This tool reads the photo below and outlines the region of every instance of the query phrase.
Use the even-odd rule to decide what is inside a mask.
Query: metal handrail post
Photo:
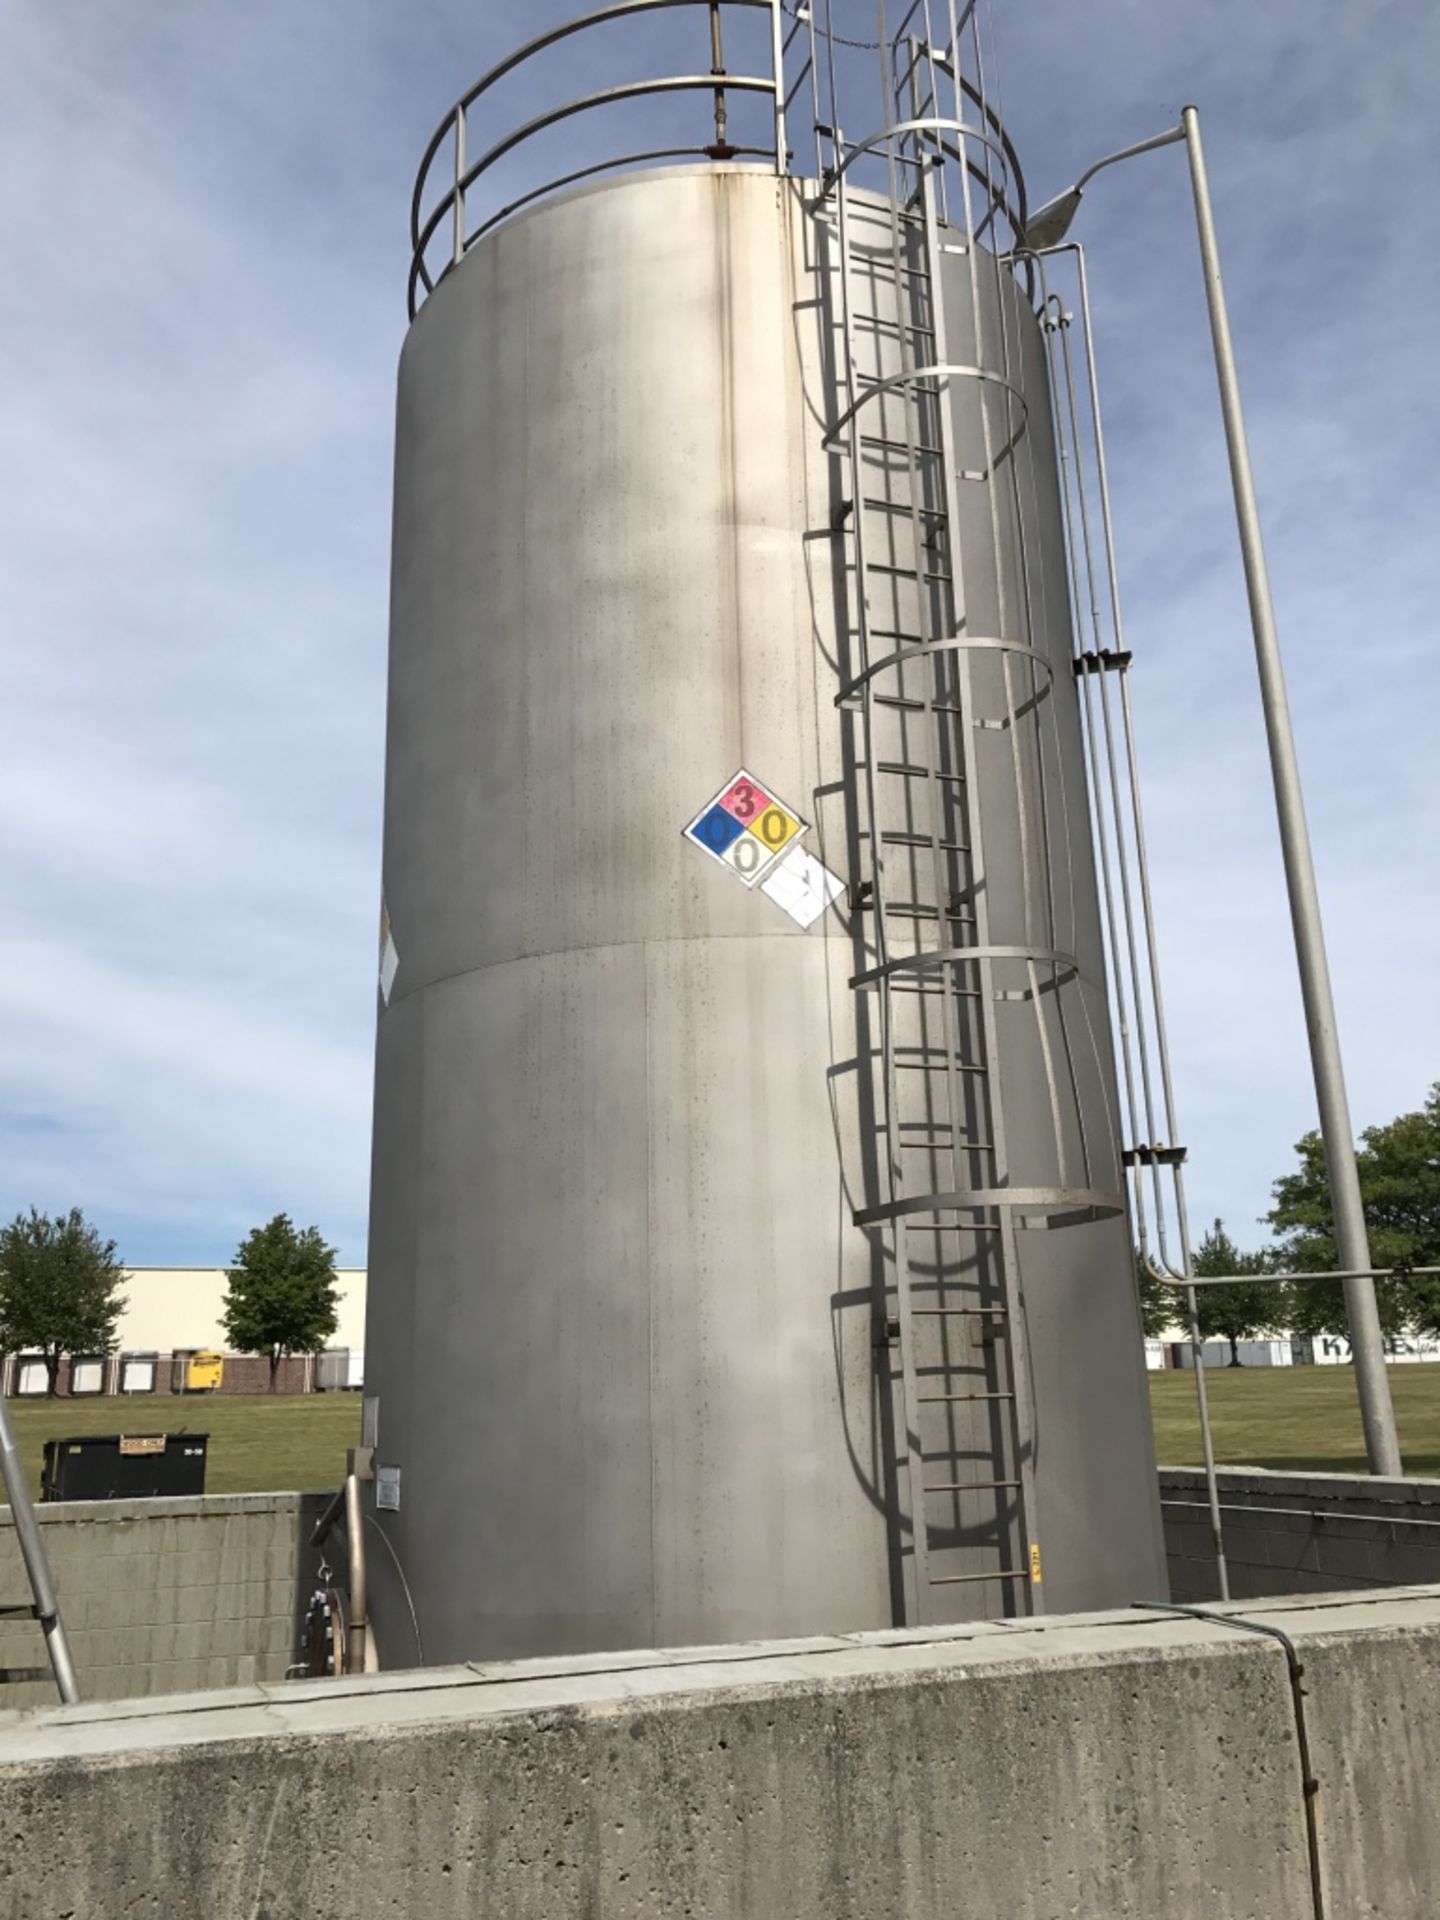
[[[462,102],[455,112],[455,168],[453,198],[453,263],[457,266],[463,261],[466,239],[466,222],[464,184],[467,165],[466,110]]]
[[[772,0],[772,57],[775,92],[774,120],[775,166],[777,175],[785,176],[789,170],[789,161],[786,128],[786,98],[784,60],[784,43],[780,0]]]
[[[1332,1204],[1338,1266],[1352,1271],[1343,1284],[1367,1455],[1372,1474],[1395,1477],[1403,1474],[1373,1282],[1357,1275],[1371,1265],[1323,928],[1228,318],[1197,110],[1188,105],[1181,114],[1191,174],[1206,292],[1264,714],[1284,866]]]
[[[35,1616],[40,1624],[62,1704],[77,1704],[82,1697],[65,1630],[60,1614],[44,1544],[16,1444],[6,1399],[0,1394],[0,1470],[33,1598]]]

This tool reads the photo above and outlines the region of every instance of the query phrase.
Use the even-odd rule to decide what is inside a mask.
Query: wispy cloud
[[[1,943],[0,1207],[87,1205],[118,1233],[129,1258],[223,1259],[252,1220],[282,1205],[320,1222],[350,1260],[364,1255],[393,398],[412,169],[441,111],[508,46],[575,11],[570,0],[498,5],[141,8],[111,0],[68,8],[20,0],[8,11],[0,79],[1,457],[9,484],[0,544],[6,730],[0,824],[11,903]],[[1206,8],[995,0],[1007,115],[1040,198],[1100,153],[1164,125],[1193,96],[1205,120],[1359,1125],[1415,1103],[1439,1067],[1434,790],[1437,391],[1432,354],[1439,167],[1425,90],[1440,55],[1440,15],[1400,0],[1318,10],[1311,0],[1220,0]],[[1096,185],[1086,209],[1167,972],[1198,1213],[1224,1212],[1242,1238],[1312,1110],[1181,158],[1171,152]],[[557,86],[595,84],[583,48],[558,54]]]

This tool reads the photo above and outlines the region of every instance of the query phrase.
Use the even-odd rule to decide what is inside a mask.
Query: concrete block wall
[[[1244,1468],[1219,1473],[1222,1525],[1232,1596],[1238,1599],[1284,1594],[1385,1589],[1440,1582],[1440,1480],[1384,1479],[1358,1475],[1303,1475]],[[1212,1599],[1219,1592],[1204,1476],[1196,1469],[1161,1468],[1161,1494],[1172,1598],[1182,1601]]]
[[[0,1912],[26,1920],[117,1920],[142,1908],[149,1920],[240,1913],[280,1920],[333,1911],[357,1920],[500,1920],[1161,1920],[1316,1920],[1306,1806],[1313,1806],[1325,1914],[1432,1920],[1440,1877],[1440,1589],[1403,1597],[1282,1602],[1201,1622],[1153,1610],[706,1649],[596,1656],[238,1689],[219,1696],[50,1710],[0,1722],[0,1820],[25,1843],[0,1853]],[[1241,1613],[1290,1635],[1305,1669],[1304,1712],[1318,1794],[1303,1791],[1294,1697],[1282,1646],[1232,1623]]]
[[[314,1585],[307,1537],[326,1496],[275,1493],[44,1505],[36,1508],[85,1698],[111,1699],[282,1678],[297,1656],[300,1622]],[[0,1620],[0,1668],[45,1665],[42,1634],[33,1620]],[[29,1593],[8,1507],[0,1509],[0,1601],[28,1601]],[[49,1704],[55,1695],[49,1682],[0,1685],[0,1707]]]

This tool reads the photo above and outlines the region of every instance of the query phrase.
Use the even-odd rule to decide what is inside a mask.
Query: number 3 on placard
[[[756,811],[755,789],[749,782],[740,782],[735,789],[734,811],[738,817],[744,820],[750,819]]]

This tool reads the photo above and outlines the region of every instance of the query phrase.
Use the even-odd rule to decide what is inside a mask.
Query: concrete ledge
[[[176,1519],[205,1519],[235,1515],[276,1514],[301,1514],[330,1498],[329,1493],[277,1491],[260,1493],[191,1495],[163,1498],[38,1503],[34,1509],[41,1524],[56,1525],[92,1521]],[[0,1504],[0,1529],[13,1526],[10,1508]]]
[[[104,1919],[143,1907],[154,1920],[225,1911],[285,1920],[319,1911],[446,1920],[485,1914],[521,1920],[689,1915],[692,1920],[1076,1920],[1314,1920],[1291,1687],[1281,1646],[1226,1623],[1139,1611],[1059,1620],[383,1675],[367,1680],[258,1685],[216,1694],[9,1715],[0,1725],[0,1813],[27,1842],[0,1862],[0,1909],[31,1920]],[[1380,1911],[1390,1920],[1430,1917],[1440,1876],[1440,1829],[1432,1810],[1440,1763],[1440,1588],[1373,1600],[1328,1599],[1227,1610],[1283,1627],[1304,1661],[1330,1915]]]

